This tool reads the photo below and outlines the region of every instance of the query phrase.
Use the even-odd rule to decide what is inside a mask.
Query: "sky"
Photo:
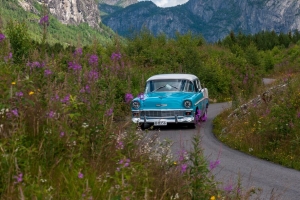
[[[172,7],[177,5],[186,3],[189,0],[150,0],[154,3],[159,7]],[[142,0],[138,0],[140,1]]]

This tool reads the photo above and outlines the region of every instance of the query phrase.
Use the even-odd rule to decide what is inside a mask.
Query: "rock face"
[[[144,26],[157,35],[162,32],[170,37],[174,36],[176,32],[183,34],[189,31],[198,34],[202,34],[208,42],[214,42],[225,37],[232,31],[236,32],[240,31],[246,34],[251,34],[266,30],[285,33],[289,31],[300,30],[300,1],[296,0],[230,0],[226,1],[222,0],[191,0],[186,3],[179,6],[168,8],[160,8],[151,2],[140,2],[129,6],[120,11],[111,14],[107,16],[103,17],[103,23],[111,28],[119,34],[124,36],[129,34],[135,30],[141,30]]]
[[[77,25],[84,22],[88,23],[91,27],[98,28],[99,28],[99,23],[101,22],[100,13],[97,5],[94,0],[45,0],[45,4],[48,9],[49,9],[50,13],[56,17],[60,21],[64,24],[72,24]],[[19,4],[24,6],[21,6],[26,10],[30,11],[32,10],[34,6],[33,2],[35,1],[41,4],[44,3],[44,0],[19,0]]]

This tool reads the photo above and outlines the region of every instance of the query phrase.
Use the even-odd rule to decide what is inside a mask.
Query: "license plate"
[[[166,126],[167,125],[167,121],[155,121],[154,124],[156,126]]]

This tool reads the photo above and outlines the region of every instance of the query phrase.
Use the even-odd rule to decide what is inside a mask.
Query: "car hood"
[[[183,92],[166,92],[168,93],[160,92],[151,92],[153,93],[148,93],[144,95],[144,99],[142,101],[142,109],[180,109],[184,108],[183,105],[183,101],[186,99],[188,99],[194,95],[195,94]]]

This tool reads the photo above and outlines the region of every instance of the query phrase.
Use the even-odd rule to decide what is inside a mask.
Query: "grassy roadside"
[[[256,94],[261,96],[261,102],[254,101],[247,106],[247,109],[241,109],[235,112],[231,109],[224,112],[214,120],[214,132],[218,139],[232,148],[239,150],[251,155],[288,167],[295,169],[300,170],[300,162],[297,158],[300,152],[299,144],[300,144],[300,90],[300,76],[298,72],[281,78],[276,84],[281,85],[280,87],[272,86],[275,88],[266,95],[264,92]]]

